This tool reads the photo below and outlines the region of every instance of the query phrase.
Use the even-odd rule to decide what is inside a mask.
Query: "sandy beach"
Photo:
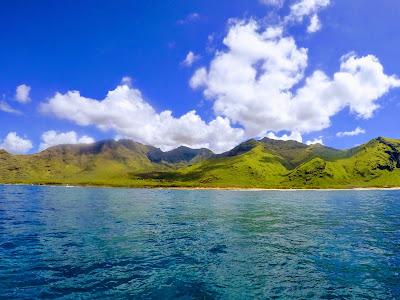
[[[307,191],[360,191],[383,190],[400,190],[400,187],[364,187],[342,188],[258,188],[228,187],[159,187],[145,186],[141,187],[123,186],[92,185],[88,185],[50,184],[36,184],[14,183],[0,183],[0,185],[19,186],[44,186],[53,187],[76,188],[109,188],[132,189],[143,189],[166,190],[188,190],[199,191],[203,190],[205,191],[209,190],[226,191],[242,191],[246,192],[251,191],[280,191],[284,192]]]

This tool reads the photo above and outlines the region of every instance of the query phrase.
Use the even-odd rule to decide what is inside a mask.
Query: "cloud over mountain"
[[[64,94],[58,93],[47,102],[41,104],[41,110],[46,113],[51,114],[59,118],[72,121],[81,126],[93,125],[102,130],[113,130],[121,137],[130,138],[143,143],[155,145],[167,150],[183,144],[195,148],[206,147],[218,152],[231,148],[243,138],[243,130],[239,128],[233,128],[228,118],[218,117],[207,123],[193,110],[178,118],[174,117],[171,111],[156,112],[152,106],[143,99],[140,91],[131,87],[126,84],[122,84],[115,89],[109,92],[103,100],[92,99],[81,96],[78,91],[71,91]]]
[[[211,102],[214,115],[211,119],[206,121],[194,109],[180,116],[176,116],[169,110],[158,112],[144,99],[141,92],[132,86],[131,80],[126,78],[113,90],[109,91],[104,99],[94,99],[83,96],[79,91],[69,91],[65,93],[57,93],[41,105],[41,111],[59,118],[71,121],[81,126],[94,126],[104,131],[111,131],[118,137],[133,139],[143,143],[158,146],[165,150],[184,145],[195,148],[206,147],[218,152],[228,150],[242,140],[249,138],[267,136],[277,139],[290,139],[302,141],[303,135],[323,130],[331,126],[332,117],[347,108],[354,117],[365,119],[371,118],[380,105],[380,98],[391,90],[400,86],[400,80],[394,75],[387,74],[378,58],[373,55],[360,56],[352,52],[344,55],[338,63],[337,71],[329,74],[322,69],[309,69],[309,50],[299,45],[293,36],[288,34],[288,27],[305,21],[310,22],[307,28],[307,32],[317,32],[321,27],[319,12],[331,4],[330,0],[298,0],[289,6],[289,14],[274,25],[265,25],[265,20],[251,19],[230,21],[222,46],[213,45],[213,52],[209,64],[197,69],[190,79],[189,84],[194,89],[200,90],[206,99]],[[198,59],[200,54],[189,51],[182,65],[190,66]],[[194,13],[181,20],[182,24],[199,19],[200,14]],[[283,1],[261,1],[265,4],[282,5]],[[322,142],[321,137],[308,142]]]
[[[16,154],[21,154],[26,153],[33,148],[32,142],[29,139],[21,137],[15,132],[9,132],[0,145],[0,149],[3,149],[11,153]]]
[[[65,132],[58,132],[54,130],[50,130],[43,133],[41,137],[42,142],[40,143],[39,150],[43,150],[56,145],[65,144],[88,144],[93,143],[96,141],[94,139],[90,137],[85,135],[80,137],[78,137],[77,133],[73,131]]]
[[[346,107],[356,116],[365,119],[370,118],[379,106],[379,98],[392,89],[400,86],[400,80],[395,76],[386,74],[378,58],[372,55],[368,55],[360,57],[353,53],[343,56],[340,62],[339,70],[331,76],[320,70],[313,71],[309,77],[303,77],[308,65],[308,50],[297,45],[293,37],[284,35],[281,28],[268,27],[264,28],[255,20],[239,21],[233,24],[223,42],[226,48],[217,52],[208,67],[202,67],[196,71],[190,81],[192,88],[202,89],[205,97],[213,101],[214,112],[218,115],[224,116],[244,127],[246,136],[261,136],[270,131],[278,132],[282,130],[303,133],[308,133],[322,130],[330,126],[331,118]]]
[[[365,134],[366,132],[365,130],[360,127],[358,127],[353,130],[349,131],[339,132],[335,135],[338,137],[355,136],[362,134]]]

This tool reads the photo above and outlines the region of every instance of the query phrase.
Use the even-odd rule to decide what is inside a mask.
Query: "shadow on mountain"
[[[154,171],[142,173],[137,173],[131,174],[131,179],[153,180],[170,182],[174,181],[187,182],[194,181],[198,181],[202,183],[207,183],[219,179],[219,178],[213,175],[207,176],[207,173],[214,170],[220,170],[229,169],[229,166],[225,166],[221,164],[209,166],[204,166],[197,170],[186,173],[183,173],[175,171]]]

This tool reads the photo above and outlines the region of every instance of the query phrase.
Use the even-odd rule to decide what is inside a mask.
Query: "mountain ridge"
[[[400,186],[400,140],[378,137],[362,145],[345,150],[339,150],[319,144],[307,145],[294,141],[283,141],[264,138],[258,140],[252,139],[243,142],[230,150],[217,155],[207,148],[195,149],[183,146],[167,151],[130,140],[109,140],[99,141],[92,144],[68,145],[58,145],[34,154],[16,156],[0,149],[0,183],[68,184],[140,187],[204,187],[279,188],[324,188]]]

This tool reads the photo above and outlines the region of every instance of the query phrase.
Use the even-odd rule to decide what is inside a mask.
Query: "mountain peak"
[[[266,138],[259,141],[251,139],[240,144],[231,150],[220,155],[214,155],[209,149],[194,149],[184,146],[164,152],[160,149],[127,140],[107,140],[89,144],[55,146],[35,155],[13,156],[0,149],[0,182],[63,183],[139,186],[229,186],[264,187],[357,186],[400,186],[400,140],[379,137],[351,150],[338,150],[321,145],[305,145],[295,141],[279,141]]]
[[[389,143],[399,144],[399,140],[391,138],[389,138],[380,136],[376,138],[377,139],[374,139],[378,141],[386,144]]]
[[[10,155],[10,153],[9,153],[5,150],[4,149],[0,149],[0,155]]]
[[[160,163],[158,162],[176,163],[185,162],[189,162],[195,160],[199,160],[211,157],[214,153],[210,150],[205,148],[195,149],[190,148],[186,146],[178,146],[180,147],[164,152],[157,148],[156,148],[148,152],[148,158],[153,162]]]
[[[305,148],[309,146],[307,145],[294,140],[283,140],[273,139],[266,137],[263,138],[259,140],[259,141],[266,144],[279,145],[284,145],[294,147],[301,147]]]
[[[244,142],[243,142],[237,146],[230,150],[219,155],[217,155],[223,157],[232,156],[236,156],[247,152],[251,150],[259,144],[260,143],[256,140],[254,139],[250,139]]]

